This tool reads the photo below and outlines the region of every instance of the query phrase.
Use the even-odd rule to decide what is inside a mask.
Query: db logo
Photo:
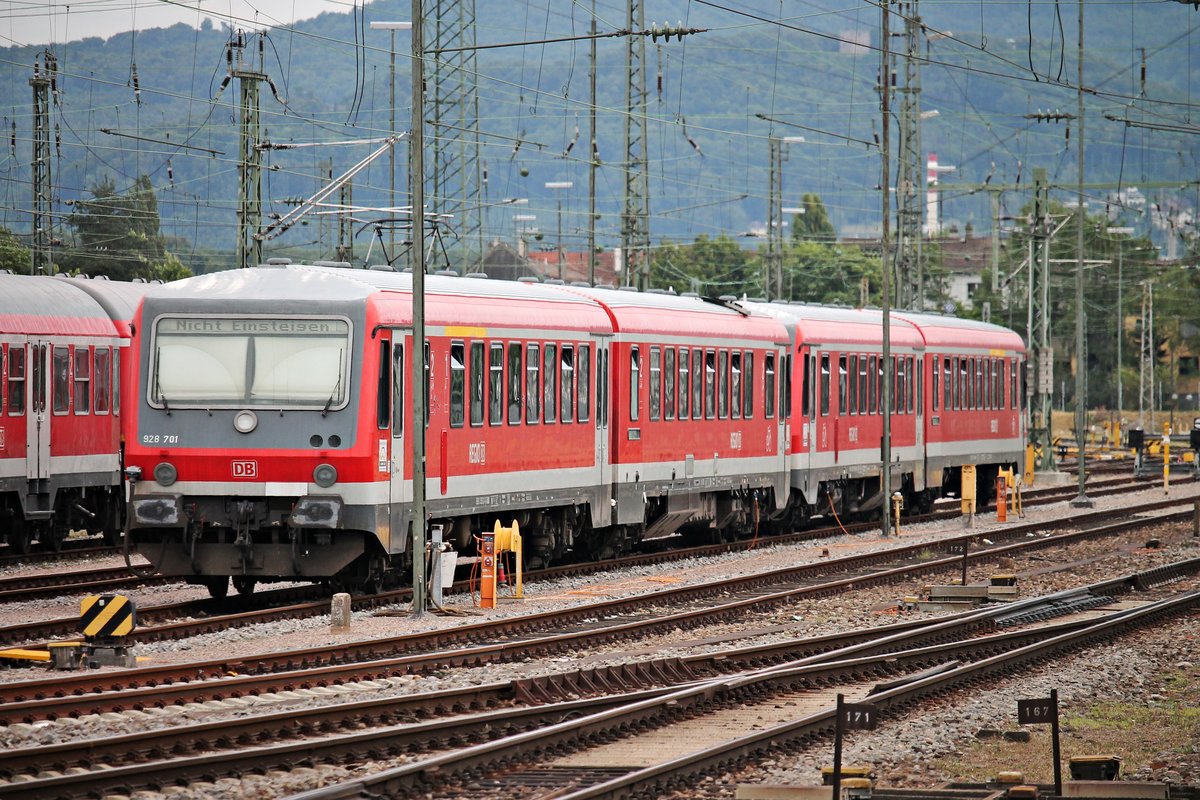
[[[244,461],[235,461],[232,461],[232,474],[234,478],[256,478],[258,474],[257,462],[252,460]]]

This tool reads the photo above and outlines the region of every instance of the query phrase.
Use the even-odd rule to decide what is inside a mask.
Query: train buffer
[[[135,667],[138,659],[124,638],[136,628],[136,607],[132,600],[122,595],[95,595],[86,597],[81,603],[81,613],[79,627],[84,639],[49,643],[46,650],[18,648],[0,651],[0,659],[50,664],[54,669],[68,670],[106,666]]]

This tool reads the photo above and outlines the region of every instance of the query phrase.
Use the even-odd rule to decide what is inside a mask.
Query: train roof
[[[55,277],[0,274],[0,332],[42,336],[70,335],[103,336],[117,336],[118,331],[109,315],[96,299],[79,289],[75,281]]]
[[[893,311],[894,318],[903,319],[915,325],[923,338],[927,349],[942,349],[984,348],[1022,353],[1026,352],[1024,342],[1016,332],[1002,326],[969,319],[907,311]]]
[[[786,342],[789,337],[781,322],[723,302],[712,302],[693,296],[631,292],[597,288],[438,275],[425,276],[427,326],[545,328],[614,333],[690,336],[719,336],[724,329],[734,338]],[[246,305],[259,301],[271,303],[278,313],[312,313],[322,304],[371,300],[376,304],[381,324],[411,325],[411,273],[376,269],[357,269],[317,264],[272,264],[253,268],[211,273],[150,289],[148,300],[162,308],[197,300],[219,301],[233,313],[245,313]],[[385,297],[392,292],[406,295],[401,303],[389,303]]]
[[[160,282],[150,283],[142,281],[114,281],[101,277],[76,276],[65,279],[93,298],[105,311],[123,336],[130,336],[130,323],[135,315],[139,303],[148,290]]]
[[[274,313],[310,314],[350,303],[373,303],[381,325],[411,325],[411,274],[388,270],[356,269],[323,265],[275,264],[212,273],[156,287],[146,297],[156,308],[184,307],[197,300],[220,301],[218,306],[232,313],[246,313],[257,304],[268,303]],[[611,332],[611,323],[601,307],[587,299],[543,286],[529,287],[520,283],[430,275],[425,280],[426,325],[453,327],[501,326],[511,328],[549,328]],[[392,297],[404,295],[400,302],[391,302]]]
[[[771,303],[753,301],[745,303],[748,307],[781,320],[790,321],[795,327],[796,345],[828,345],[877,346],[882,344],[882,314],[879,309],[826,306],[813,304]],[[917,329],[909,321],[897,319],[893,314],[889,332],[890,344],[894,347],[921,349],[923,341]]]
[[[790,339],[789,331],[780,321],[766,316],[736,302],[662,292],[641,292],[582,286],[552,286],[547,287],[590,298],[603,306],[611,316],[616,332],[629,334],[642,333],[671,336],[719,336],[724,333],[739,339],[756,339],[786,344]]]

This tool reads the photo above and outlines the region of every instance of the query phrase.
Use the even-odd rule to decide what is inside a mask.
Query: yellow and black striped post
[[[132,600],[122,595],[106,595],[102,596],[87,596],[81,603],[80,631],[89,639],[105,639],[124,636],[132,632],[136,625],[136,607]]]

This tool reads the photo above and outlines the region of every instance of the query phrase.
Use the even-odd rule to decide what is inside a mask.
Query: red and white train
[[[497,520],[520,522],[526,559],[540,564],[568,555],[605,558],[647,539],[676,535],[731,536],[799,524],[815,514],[876,515],[881,507],[881,316],[879,311],[721,301],[662,293],[430,276],[426,284],[427,508],[461,550]],[[385,270],[282,263],[195,277],[148,291],[135,321],[136,390],[127,398],[126,461],[142,478],[132,489],[130,526],[133,542],[160,572],[207,585],[214,594],[276,580],[374,581],[409,564],[413,464],[406,429],[411,419],[412,300],[410,275]],[[1024,437],[1018,378],[1025,352],[1017,334],[996,326],[904,312],[893,316],[891,328],[897,392],[892,419],[893,484],[911,509],[929,506],[947,487],[957,488],[959,466],[977,464],[982,485],[999,467],[1020,463]]]
[[[122,355],[129,343],[133,313],[149,284],[78,278],[12,275],[0,273],[0,534],[12,550],[24,553],[34,540],[57,547],[72,528],[103,532],[114,542],[121,529],[123,501],[120,443],[121,388],[131,377],[122,370]]]

